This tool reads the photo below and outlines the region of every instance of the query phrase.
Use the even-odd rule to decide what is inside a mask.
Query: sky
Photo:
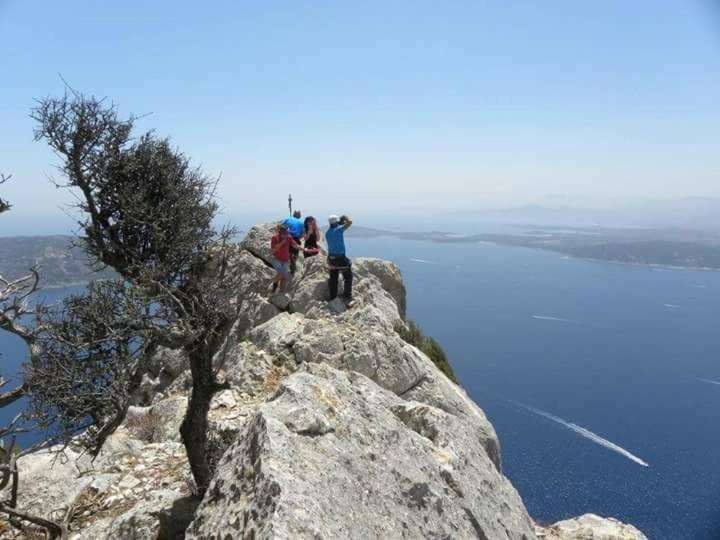
[[[0,188],[15,207],[0,223],[0,235],[18,231],[64,232],[73,225],[65,207],[72,195],[49,184],[57,161],[43,142],[33,142],[32,99],[63,93],[61,75],[74,89],[115,100],[122,115],[149,114],[136,127],[167,136],[209,174],[221,176],[220,200],[228,219],[283,215],[289,193],[306,213],[346,212],[354,216],[422,215],[531,204],[601,205],[646,198],[720,197],[720,2],[705,0],[558,0],[535,2],[521,0],[391,1],[147,1],[99,2],[92,0],[43,1],[0,0],[0,171],[13,174],[13,182]]]

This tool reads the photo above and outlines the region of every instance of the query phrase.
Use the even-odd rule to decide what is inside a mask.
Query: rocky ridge
[[[178,351],[160,350],[150,363],[124,425],[109,439],[94,462],[70,448],[60,455],[43,451],[20,459],[20,509],[69,523],[70,538],[146,539],[153,538],[229,539],[234,538],[370,538],[591,539],[644,539],[642,533],[627,525],[590,515],[544,528],[533,524],[517,491],[502,473],[500,447],[495,430],[477,405],[459,387],[446,378],[420,350],[402,340],[395,329],[405,322],[405,289],[397,266],[377,259],[354,260],[356,305],[348,311],[341,302],[327,302],[326,264],[320,256],[302,262],[288,292],[270,296],[267,288],[273,273],[269,266],[270,226],[256,226],[234,250],[231,270],[242,274],[242,286],[226,300],[239,316],[214,364],[231,387],[215,396],[212,405],[209,455],[217,471],[203,500],[195,498],[190,472],[177,431],[187,405],[189,375],[186,361]],[[11,537],[10,529],[0,527],[0,538]]]

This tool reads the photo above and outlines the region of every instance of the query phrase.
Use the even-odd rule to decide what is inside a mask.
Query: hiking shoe
[[[343,299],[346,308],[350,308],[354,306],[354,301],[351,299]]]

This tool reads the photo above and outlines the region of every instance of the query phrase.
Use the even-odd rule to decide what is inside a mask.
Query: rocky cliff
[[[68,521],[71,538],[147,539],[152,538],[228,539],[241,538],[377,538],[584,539],[641,539],[645,536],[628,526],[591,515],[545,528],[534,526],[517,491],[502,473],[500,447],[496,433],[480,408],[418,349],[402,340],[396,329],[405,322],[405,289],[397,266],[377,259],[355,259],[355,306],[347,311],[341,302],[328,303],[325,262],[320,256],[302,263],[288,293],[269,296],[269,226],[257,226],[236,246],[231,270],[242,275],[242,286],[227,300],[239,313],[222,352],[213,360],[230,387],[216,396],[211,409],[211,444],[208,451],[215,468],[214,478],[203,500],[196,499],[178,428],[188,402],[189,374],[185,359],[175,351],[160,351],[152,360],[125,423],[107,442],[94,462],[70,448],[60,456],[45,451],[20,459],[21,484],[19,506],[25,511]],[[0,536],[13,537],[9,527],[0,525]]]

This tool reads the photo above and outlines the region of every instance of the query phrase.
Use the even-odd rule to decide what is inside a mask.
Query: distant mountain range
[[[606,208],[585,207],[569,203],[565,204],[532,205],[497,209],[486,209],[474,211],[471,215],[474,221],[492,223],[530,223],[542,225],[622,227],[661,228],[678,228],[720,231],[720,199],[712,198],[693,197],[669,200],[647,200],[623,203]]]
[[[36,265],[40,268],[41,278],[40,287],[60,287],[87,283],[93,280],[106,278],[113,275],[111,271],[107,270],[96,272],[91,268],[87,256],[81,248],[73,245],[74,237],[66,235],[55,235],[53,236],[0,237],[0,274],[6,279],[15,279],[27,274],[30,268]]]

